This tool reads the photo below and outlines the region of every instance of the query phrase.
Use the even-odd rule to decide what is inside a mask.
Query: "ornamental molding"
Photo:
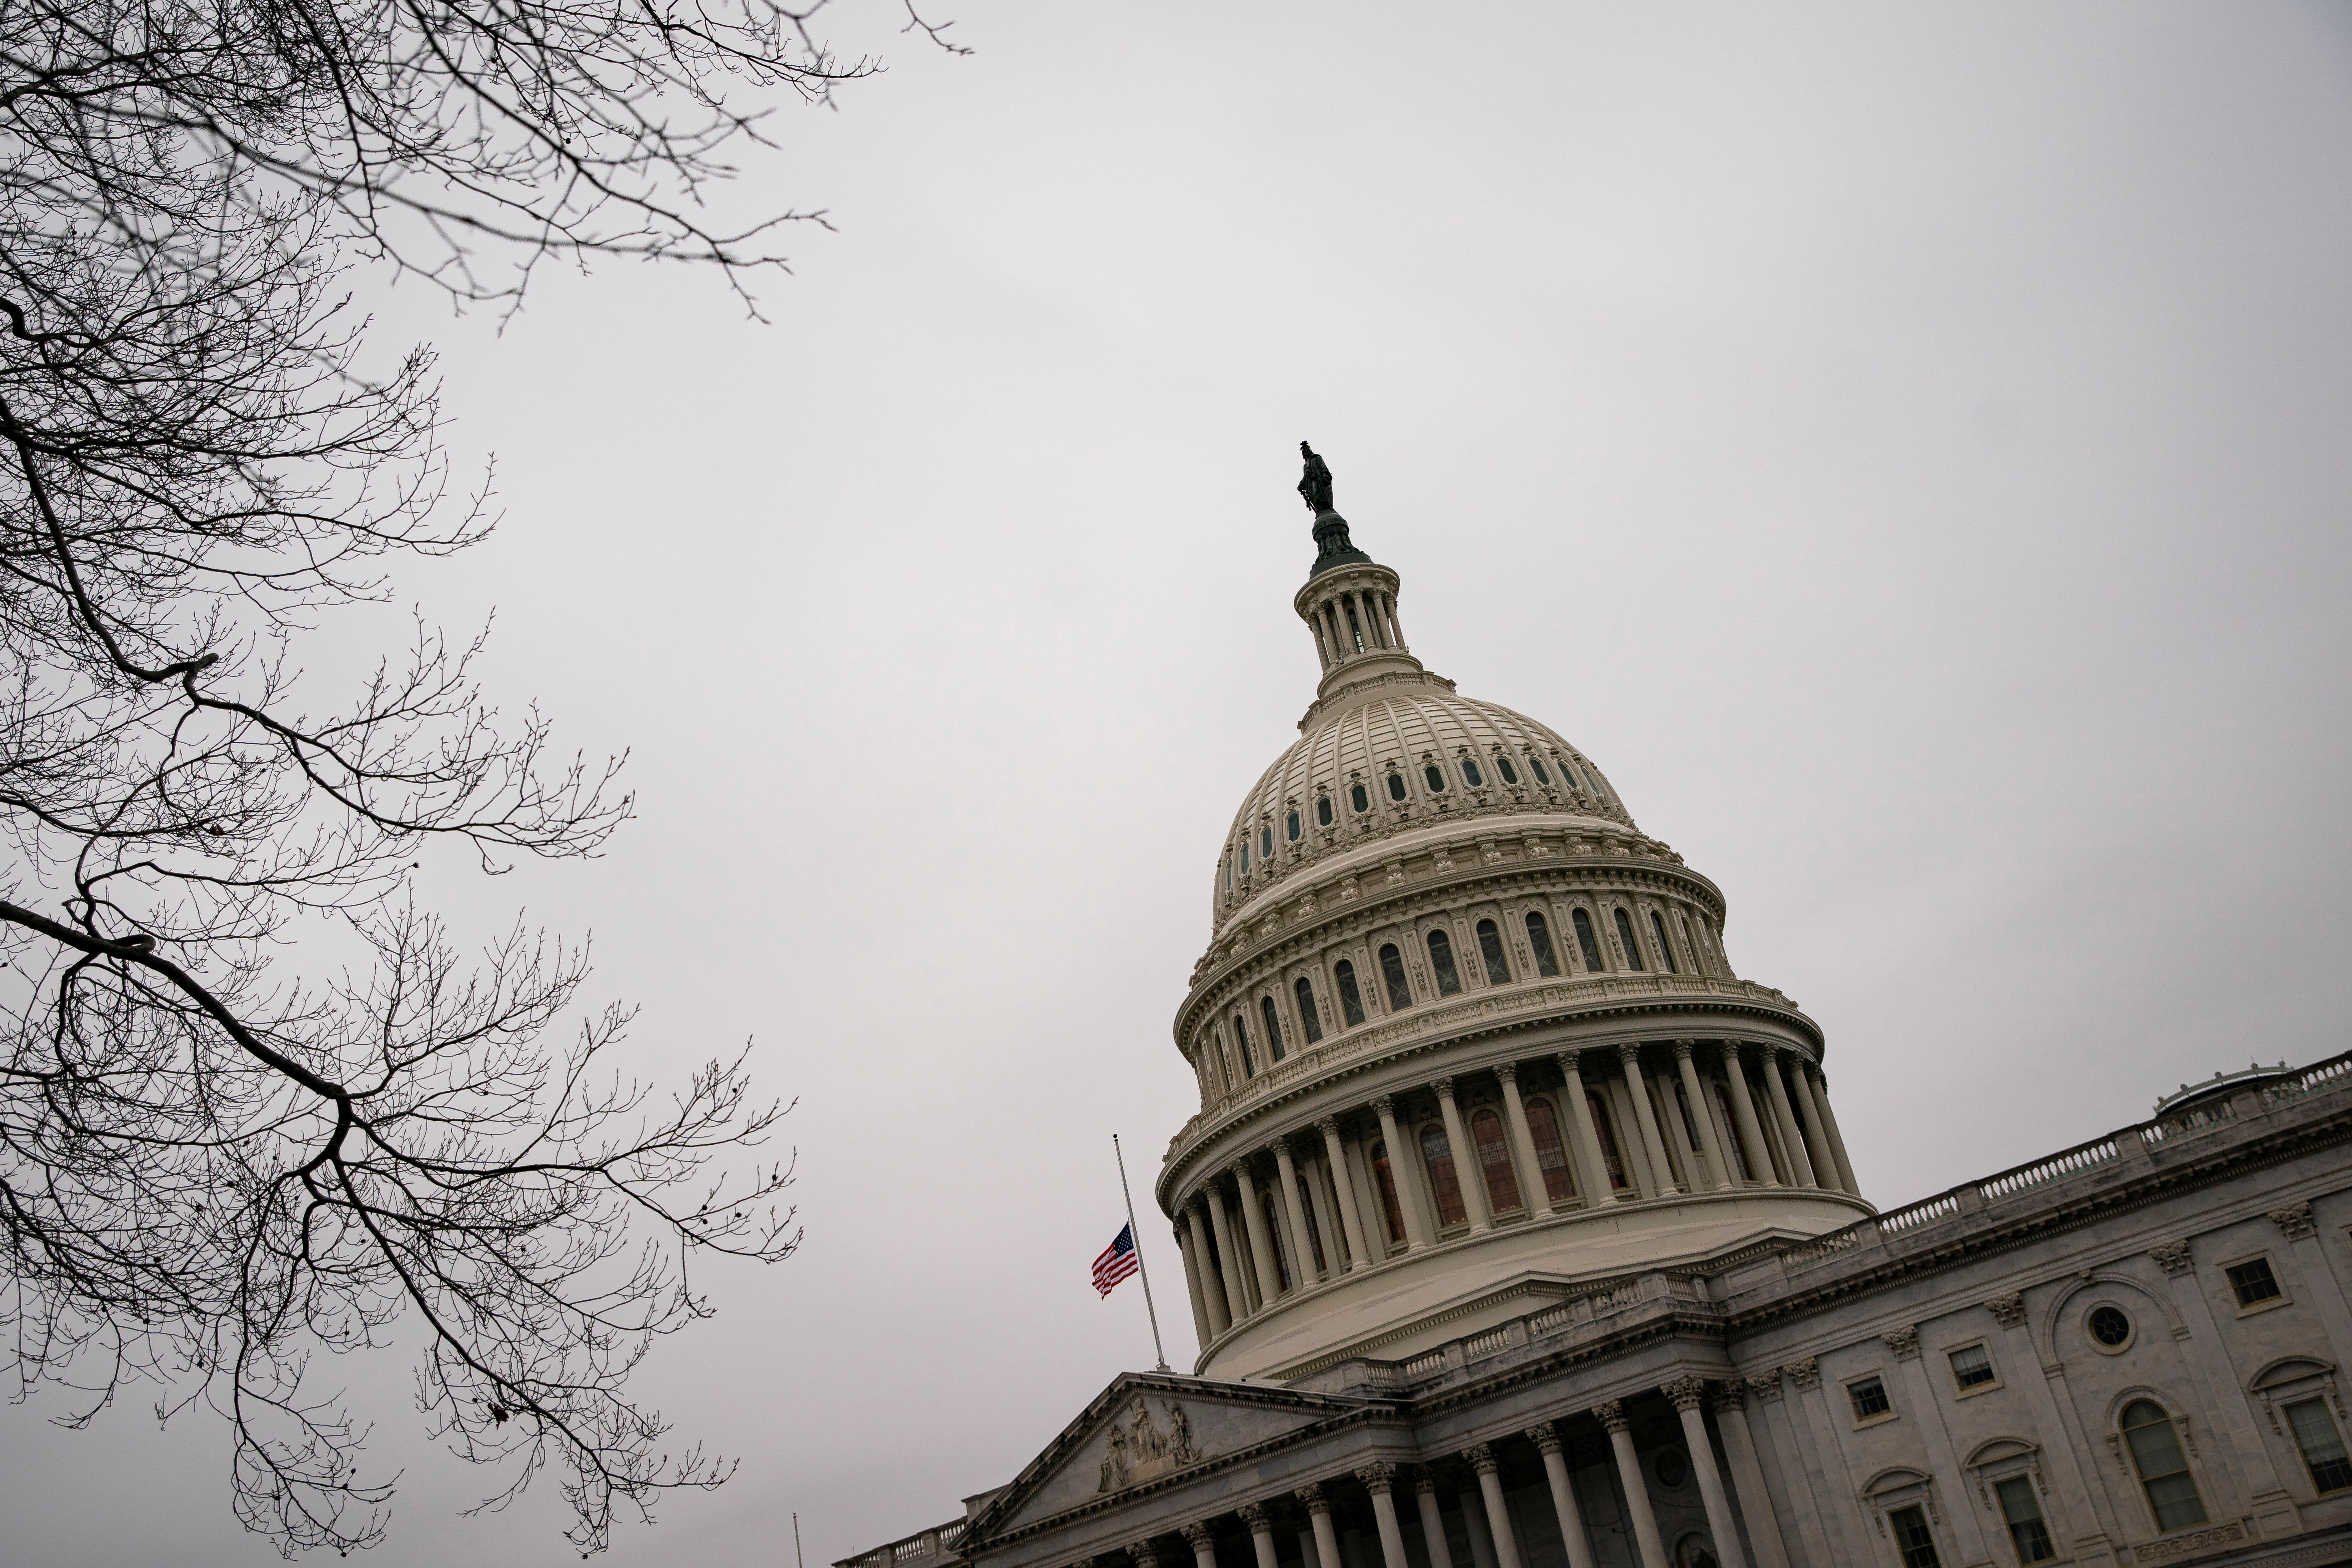
[[[1273,1521],[1265,1504],[1255,1501],[1242,1503],[1235,1511],[1253,1533],[1270,1530]]]
[[[1610,1400],[1592,1405],[1591,1414],[1601,1424],[1604,1429],[1612,1435],[1628,1430],[1630,1424],[1623,1412],[1622,1401]]]
[[[2189,1241],[2184,1239],[2157,1244],[2148,1250],[2168,1277],[2176,1278],[2191,1273],[2194,1268]]]
[[[1883,1333],[1880,1337],[1898,1361],[1906,1361],[1917,1358],[1921,1352],[1918,1331],[1914,1327],[1893,1330]]]
[[[1782,1374],[1777,1368],[1764,1373],[1749,1375],[1746,1380],[1747,1386],[1761,1401],[1767,1403],[1778,1402],[1782,1396]]]
[[[1317,1513],[1328,1514],[1330,1510],[1330,1505],[1319,1482],[1309,1482],[1294,1489],[1294,1497],[1307,1509],[1310,1514]]]
[[[1480,1443],[1462,1449],[1462,1456],[1481,1477],[1498,1473],[1499,1465],[1489,1444]]]
[[[2247,1537],[2242,1526],[2237,1523],[2229,1523],[2163,1541],[2140,1544],[2134,1549],[2135,1561],[2141,1563],[2162,1562],[2201,1552],[2212,1548],[2245,1541]]]
[[[1391,1489],[1399,1468],[1394,1463],[1384,1461],[1373,1461],[1355,1469],[1353,1473],[1356,1479],[1369,1489],[1375,1491],[1386,1491]]]
[[[2317,1227],[2313,1204],[2305,1200],[2267,1211],[2268,1216],[2288,1240],[2303,1239],[2314,1236]]]
[[[1538,1447],[1539,1453],[1549,1454],[1562,1452],[1563,1440],[1553,1422],[1543,1422],[1527,1429],[1525,1436]]]
[[[1801,1391],[1809,1391],[1816,1388],[1821,1381],[1818,1357],[1808,1357],[1800,1361],[1784,1364],[1781,1370],[1792,1384]]]
[[[2000,1327],[2007,1329],[2022,1327],[2026,1319],[2026,1309],[2021,1292],[2013,1291],[1989,1299],[1983,1304],[1991,1314]]]
[[[1678,1412],[1700,1409],[1706,1389],[1706,1379],[1694,1375],[1686,1375],[1662,1384],[1660,1391]]]

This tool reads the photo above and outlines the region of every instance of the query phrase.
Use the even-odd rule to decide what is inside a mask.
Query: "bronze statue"
[[[1333,510],[1333,481],[1331,472],[1322,458],[1313,452],[1307,442],[1301,440],[1300,449],[1305,461],[1305,470],[1297,488],[1309,510],[1318,516]]]

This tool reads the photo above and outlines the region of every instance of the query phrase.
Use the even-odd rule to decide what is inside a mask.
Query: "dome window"
[[[1498,755],[1496,760],[1497,770],[1504,784],[1507,785],[1516,785],[1520,782],[1509,758]]]
[[[1338,990],[1346,1023],[1350,1026],[1362,1025],[1366,1018],[1352,962],[1343,959],[1339,962],[1335,970]]]
[[[1645,967],[1632,924],[1626,910],[1620,906],[1612,911],[1616,931],[1629,965],[1635,972],[1644,971]]]
[[[1328,827],[1331,826],[1334,820],[1334,811],[1330,798],[1327,795],[1318,797],[1316,806],[1317,817],[1318,826]]]
[[[1440,995],[1458,994],[1462,988],[1449,938],[1443,930],[1432,930],[1426,936],[1426,943],[1436,976]]]
[[[1550,780],[1543,768],[1539,760],[1530,756],[1529,765],[1536,780],[1539,784],[1549,787]]]
[[[1271,1058],[1278,1062],[1286,1056],[1284,1040],[1284,1033],[1272,996],[1261,996],[1262,1012]]]
[[[1388,791],[1391,798],[1395,801],[1403,801],[1407,795],[1407,787],[1401,773],[1392,772],[1387,775]]]
[[[1400,950],[1393,942],[1381,947],[1379,957],[1391,1010],[1402,1010],[1413,1005],[1413,1000]]]
[[[1286,840],[1290,842],[1296,842],[1300,838],[1302,830],[1301,819],[1297,811],[1294,809],[1287,813],[1286,824]]]
[[[1274,853],[1273,830],[1270,825],[1261,828],[1260,854],[1262,860],[1270,860]]]
[[[1530,911],[1526,916],[1525,922],[1531,948],[1535,956],[1539,976],[1557,976],[1559,972],[1545,916],[1541,912]]]
[[[1421,1136],[1424,1163],[1428,1171],[1441,1229],[1466,1223],[1467,1216],[1449,1142],[1444,1128],[1434,1121],[1424,1125]]]
[[[1250,847],[1245,837],[1239,847],[1239,865],[1241,875],[1247,876],[1250,869]]]
[[[1427,786],[1432,794],[1444,793],[1446,786],[1446,781],[1441,769],[1434,763],[1424,766],[1424,775]]]
[[[1465,757],[1460,763],[1466,784],[1473,788],[1483,787],[1485,782],[1480,769],[1475,760]]]
[[[1497,985],[1509,984],[1512,978],[1499,937],[1499,929],[1493,920],[1481,920],[1475,930],[1489,983]]]
[[[1654,932],[1661,959],[1668,973],[1679,973],[1678,968],[1662,916],[1654,910],[1650,914],[1650,920]]]
[[[1323,1033],[1319,1021],[1317,1002],[1310,982],[1303,975],[1295,982],[1295,992],[1306,1040],[1309,1045],[1320,1042]]]
[[[1234,1026],[1245,1076],[1255,1077],[1259,1070],[1246,1025],[1244,1014],[1237,1010],[1234,1017]]]
[[[1354,811],[1360,814],[1369,812],[1370,803],[1368,792],[1362,783],[1355,783],[1350,787],[1350,803]]]
[[[1591,973],[1600,973],[1605,968],[1591,920],[1585,910],[1577,909],[1571,911],[1572,924],[1586,969]]]

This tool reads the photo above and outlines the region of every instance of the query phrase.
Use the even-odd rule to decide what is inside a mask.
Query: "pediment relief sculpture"
[[[1201,1460],[1204,1457],[1194,1445],[1188,1417],[1181,1405],[1174,1401],[1161,1401],[1166,1416],[1166,1430],[1153,1418],[1149,1399],[1139,1394],[1127,1413],[1112,1421],[1105,1436],[1097,1493],[1111,1493],[1154,1479]]]

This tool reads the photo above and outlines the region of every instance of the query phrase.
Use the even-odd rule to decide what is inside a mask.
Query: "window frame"
[[[2196,1472],[2194,1436],[2188,1428],[2186,1416],[2169,1401],[2159,1398],[2152,1390],[2141,1389],[2127,1393],[2118,1400],[2109,1428],[2126,1458],[2130,1473],[2137,1482],[2150,1521],[2161,1536],[2211,1526],[2212,1515],[2203,1498],[2203,1488]],[[2152,1421],[2126,1427],[2123,1417],[2143,1404],[2161,1414],[2181,1468],[2152,1479],[2160,1482],[2177,1475],[2187,1478],[2200,1517],[2193,1521],[2166,1525],[2141,1461],[2139,1447],[2132,1440],[2133,1432],[2151,1430],[2158,1424]]]
[[[2291,1304],[2286,1283],[2270,1249],[2264,1249],[2221,1261],[2216,1266],[2226,1287],[2231,1289],[2235,1316],[2242,1319]],[[2264,1266],[2274,1291],[2271,1297],[2248,1304],[2242,1300],[2232,1270],[2257,1262]]]
[[[1473,935],[1476,942],[1483,976],[1490,988],[1512,984],[1516,979],[1502,934],[1502,921],[1495,915],[1482,917],[1475,922]]]
[[[2112,1298],[2099,1297],[2084,1302],[2077,1317],[2080,1331],[2087,1345],[2099,1353],[2111,1356],[2125,1354],[2137,1343],[2139,1322],[2137,1316]],[[2090,1325],[2093,1315],[2103,1310],[2112,1310],[2124,1319],[2129,1330],[2126,1339],[2112,1346],[2100,1340]]]
[[[1846,1395],[1853,1428],[1856,1430],[1885,1424],[1899,1418],[1899,1411],[1893,1404],[1891,1389],[1887,1386],[1883,1368],[1872,1368],[1840,1379],[1841,1389]],[[1868,1415],[1862,1414],[1856,1391],[1863,1385],[1874,1383],[1878,1385],[1879,1397],[1885,1401],[1885,1408]]]
[[[1369,1014],[1363,1004],[1362,991],[1351,956],[1342,956],[1335,961],[1332,974],[1333,991],[1339,1000],[1342,1029],[1360,1026],[1368,1021]]]
[[[1387,994],[1391,1014],[1417,1005],[1417,999],[1413,994],[1410,972],[1399,940],[1383,942],[1375,953],[1375,961],[1381,971],[1383,987]],[[1396,956],[1396,965],[1393,974],[1390,972],[1388,960],[1391,952]],[[1403,999],[1400,1001],[1395,994],[1400,988],[1404,992]]]
[[[1624,959],[1633,973],[1646,973],[1646,967],[1642,958],[1637,925],[1628,906],[1622,903],[1610,904],[1611,922],[1619,943],[1624,950]]]
[[[1479,1173],[1489,1215],[1494,1217],[1531,1213],[1527,1195],[1520,1190],[1522,1185],[1511,1146],[1510,1131],[1500,1109],[1491,1105],[1471,1106],[1465,1127]],[[1495,1124],[1495,1146],[1499,1152],[1499,1163],[1489,1164],[1486,1156],[1487,1147],[1479,1131],[1481,1119],[1491,1119]],[[1497,1179],[1508,1183],[1512,1202],[1505,1204],[1496,1190]]]
[[[2037,1476],[2021,1472],[1987,1479],[1994,1512],[2010,1538],[2011,1553],[2022,1568],[2060,1560],[2056,1539],[2050,1527],[2049,1514],[2042,1506]],[[2019,1546],[2017,1531],[2021,1521],[2010,1519],[2005,1488],[2022,1487],[2033,1511],[2032,1522],[2039,1526],[2044,1552],[2028,1559]]]
[[[1526,935],[1536,973],[1531,978],[1556,978],[1562,974],[1557,946],[1552,936],[1552,923],[1547,910],[1531,904],[1519,911],[1519,923]]]
[[[2284,1434],[2302,1462],[2315,1498],[2324,1499],[2352,1492],[2352,1445],[2347,1445],[2345,1423],[2329,1408],[2330,1401],[2326,1394],[2315,1391],[2281,1403],[2277,1414],[2284,1418]],[[2323,1488],[2320,1484],[2318,1471],[2295,1421],[2294,1411],[2316,1407],[2320,1419],[2327,1424],[2337,1449],[2336,1462],[2346,1467],[2346,1479],[2337,1485]]]
[[[1969,1398],[2005,1387],[1998,1358],[1993,1356],[1990,1336],[1979,1336],[1940,1347],[1939,1352],[1944,1357],[1948,1372],[1951,1374],[1955,1398]],[[1988,1381],[1964,1385],[1960,1384],[1958,1370],[1952,1359],[1971,1349],[1983,1351],[1990,1375]]]
[[[1465,988],[1462,984],[1453,932],[1438,924],[1422,929],[1421,935],[1429,962],[1433,984],[1439,998],[1462,994]],[[1450,976],[1453,984],[1446,984]]]

